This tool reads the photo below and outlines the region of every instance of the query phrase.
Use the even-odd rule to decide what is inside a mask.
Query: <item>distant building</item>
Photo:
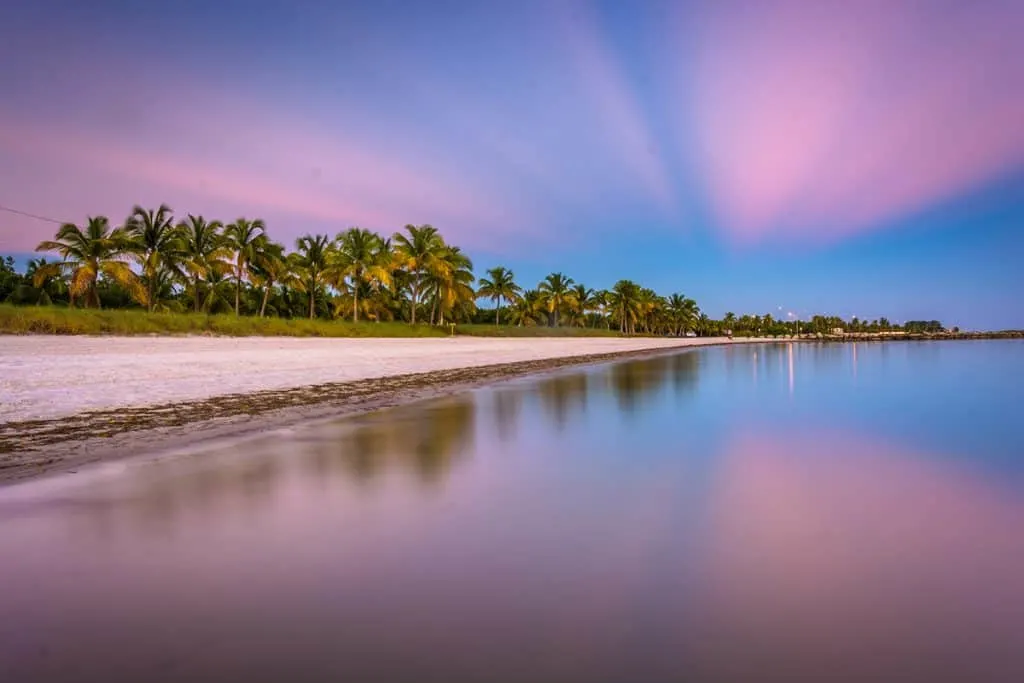
[[[844,329],[840,327],[836,327],[831,329],[831,334],[833,335],[840,336],[844,334]]]

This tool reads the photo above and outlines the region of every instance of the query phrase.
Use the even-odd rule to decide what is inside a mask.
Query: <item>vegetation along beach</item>
[[[83,225],[65,224],[37,249],[60,257],[32,259],[21,273],[10,258],[0,264],[0,331],[29,336],[9,337],[1,344],[0,480],[13,480],[131,454],[228,435],[264,430],[286,423],[369,410],[525,373],[691,346],[772,339],[898,339],[952,336],[939,322],[845,321],[835,316],[726,315],[717,321],[702,313],[696,301],[680,293],[664,296],[629,280],[619,280],[606,290],[593,289],[555,271],[532,288],[523,288],[509,269],[495,266],[477,279],[471,258],[430,225],[410,225],[388,237],[355,226],[332,236],[312,233],[296,239],[293,251],[272,240],[262,220],[241,218],[225,223],[190,214],[177,221],[168,205],[149,210],[136,206],[120,227],[105,217],[89,217]]]

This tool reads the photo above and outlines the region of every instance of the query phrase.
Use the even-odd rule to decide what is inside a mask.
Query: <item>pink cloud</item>
[[[825,242],[868,229],[963,194],[1024,164],[1024,48],[1018,38],[1024,31],[1024,10],[1009,3],[966,4],[961,6],[879,2],[837,3],[780,2],[721,6],[715,10],[700,38],[694,88],[697,145],[714,207],[733,242],[752,243],[775,236]]]
[[[37,171],[15,174],[5,189],[19,207],[63,220],[83,220],[86,214],[107,213],[116,221],[135,203],[168,201],[180,212],[201,212],[229,219],[241,214],[268,218],[273,236],[287,242],[308,231],[337,231],[355,223],[389,233],[408,223],[431,222],[456,242],[467,247],[488,247],[539,227],[526,206],[510,204],[491,180],[468,174],[431,154],[431,149],[394,151],[386,142],[367,142],[320,129],[291,114],[264,115],[251,103],[235,101],[208,102],[202,110],[177,109],[148,116],[129,131],[88,123],[38,123],[7,117],[0,128],[0,147],[23,169]],[[5,251],[26,251],[53,232],[53,226],[17,218],[5,219],[0,235]]]

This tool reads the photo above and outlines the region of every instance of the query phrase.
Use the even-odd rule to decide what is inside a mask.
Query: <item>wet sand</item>
[[[719,338],[679,339],[652,338],[412,339],[337,339],[61,337],[0,337],[0,484],[60,472],[73,472],[91,463],[163,452],[210,440],[262,432],[305,421],[338,417],[447,394],[507,378],[570,366],[672,351],[687,347],[744,342]]]

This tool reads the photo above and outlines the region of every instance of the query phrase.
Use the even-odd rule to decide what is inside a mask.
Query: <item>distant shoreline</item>
[[[889,333],[849,333],[841,335],[828,335],[802,334],[798,337],[788,337],[768,338],[768,341],[795,341],[834,342],[843,343],[869,341],[877,342],[928,341],[983,340],[1012,339],[1024,339],[1024,330],[1008,330],[995,332],[924,333],[901,334]]]

